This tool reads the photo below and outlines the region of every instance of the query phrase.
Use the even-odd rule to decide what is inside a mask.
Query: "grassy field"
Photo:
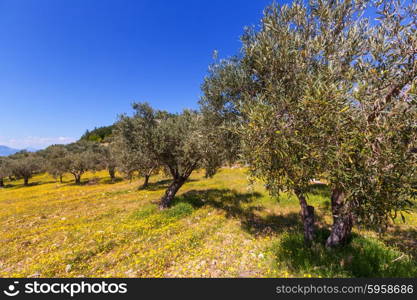
[[[162,177],[153,177],[151,186],[146,190],[137,191],[140,181],[121,181],[111,184],[105,172],[86,175],[82,186],[75,186],[70,176],[64,177],[65,183],[61,185],[47,175],[40,175],[32,179],[32,186],[24,187],[21,181],[6,182],[8,188],[0,189],[0,277],[417,277],[417,212],[407,216],[407,224],[397,223],[382,237],[366,229],[356,230],[351,242],[346,248],[327,251],[322,245],[331,223],[329,212],[329,192],[325,186],[312,186],[309,200],[317,209],[319,230],[318,243],[309,248],[304,246],[298,211],[299,207],[295,197],[285,195],[278,201],[268,196],[260,183],[249,188],[244,169],[222,169],[213,179],[205,179],[202,172],[194,174],[191,179],[180,191],[172,208],[160,212],[156,205],[170,181]]]

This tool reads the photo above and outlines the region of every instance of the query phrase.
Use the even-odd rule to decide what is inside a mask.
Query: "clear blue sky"
[[[147,101],[157,108],[180,112],[183,108],[196,108],[202,81],[212,60],[212,52],[217,49],[221,58],[235,54],[240,48],[240,36],[245,25],[258,25],[263,9],[272,0],[135,0],[0,0],[0,144],[20,148],[31,147],[40,148],[52,143],[67,142],[76,139],[88,129],[98,126],[113,124],[118,114],[131,112],[130,104],[134,101]]]

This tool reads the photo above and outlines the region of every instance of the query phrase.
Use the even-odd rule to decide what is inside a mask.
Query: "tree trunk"
[[[141,188],[144,189],[148,187],[150,175],[145,175],[144,178],[144,182]]]
[[[62,185],[63,181],[63,175],[60,175],[60,182]]]
[[[301,208],[301,215],[303,223],[304,229],[304,238],[306,243],[309,244],[314,240],[315,232],[315,222],[314,211],[314,207],[308,205],[305,197],[302,193],[296,192],[296,194],[299,200]]]
[[[29,177],[24,177],[24,186],[28,186],[29,184]]]
[[[75,179],[75,184],[80,185],[81,183],[81,175],[75,174],[73,174],[73,175]]]
[[[185,182],[187,178],[181,177],[174,179],[173,183],[169,186],[165,193],[160,202],[159,208],[162,210],[168,208],[172,202],[176,194]]]
[[[109,167],[108,170],[112,183],[113,182],[115,181],[115,168],[113,167]]]
[[[0,178],[0,187],[4,187],[4,182],[3,178]]]
[[[338,246],[346,243],[351,233],[353,225],[353,217],[352,213],[347,206],[345,200],[345,193],[341,189],[335,188],[332,193],[331,199],[333,219],[333,224],[332,228],[331,233],[326,242],[326,247],[330,248]]]

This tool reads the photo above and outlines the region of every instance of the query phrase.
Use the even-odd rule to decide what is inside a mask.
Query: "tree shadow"
[[[285,266],[293,272],[304,275],[309,274],[313,276],[330,277],[380,278],[387,277],[415,277],[417,274],[417,263],[412,259],[395,250],[389,248],[375,239],[366,238],[356,234],[352,234],[351,241],[343,247],[329,250],[323,245],[329,233],[328,230],[322,229],[317,232],[317,240],[311,247],[305,245],[303,235],[299,233],[286,234],[281,238],[280,242],[275,244],[273,248],[277,267],[281,268]]]
[[[63,183],[63,185],[70,186],[79,186],[77,187],[83,186],[87,186],[96,185],[100,183],[100,178],[96,177],[92,178],[81,179],[81,181],[80,183],[76,183],[75,180],[71,180],[66,183]]]
[[[15,185],[9,184],[4,184],[4,186],[0,187],[0,191],[2,189],[6,189],[15,187]]]
[[[117,177],[112,180],[111,178],[106,178],[102,180],[102,183],[107,184],[115,184],[123,181],[124,179],[120,177]]]
[[[210,206],[225,211],[227,218],[235,218],[240,220],[242,228],[247,232],[256,236],[261,236],[281,233],[290,230],[300,230],[302,226],[299,213],[291,213],[284,215],[273,215],[261,216],[260,214],[265,208],[262,206],[250,204],[256,199],[263,196],[259,192],[247,193],[240,193],[236,191],[228,189],[210,189],[208,190],[193,190],[185,193],[175,198],[173,205],[184,202],[192,205],[197,208],[205,206]]]
[[[26,185],[22,184],[15,184],[17,185],[9,184],[5,184],[4,188],[16,188],[14,189],[26,188],[33,187],[45,184],[48,184],[55,183],[55,181],[33,181],[35,182],[30,182]]]
[[[412,228],[402,229],[398,226],[393,229],[387,232],[383,237],[384,242],[388,245],[395,247],[399,249],[403,252],[413,257],[413,259],[417,261],[417,229]]]
[[[164,189],[167,189],[173,181],[172,179],[164,179],[156,182],[149,182],[147,187],[144,188],[141,184],[138,189],[140,191],[156,191]],[[195,182],[199,180],[196,179],[188,179],[186,182],[186,184],[191,182]]]

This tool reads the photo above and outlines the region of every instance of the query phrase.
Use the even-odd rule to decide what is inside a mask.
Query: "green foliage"
[[[295,233],[288,233],[282,236],[280,241],[275,244],[272,248],[278,266],[285,266],[294,272],[299,274],[308,273],[313,275],[313,277],[319,276],[324,277],[334,277],[377,278],[386,277],[390,278],[395,277],[413,277],[417,276],[417,266],[416,261],[398,251],[388,248],[382,243],[374,239],[354,235],[351,242],[346,247],[329,250],[323,246],[325,239],[327,238],[328,232],[321,231],[318,237],[317,243],[311,247],[306,246],[302,235]]]
[[[18,178],[24,178],[24,185],[28,185],[30,179],[34,175],[43,171],[43,159],[37,154],[25,151],[21,151],[8,157],[10,158],[10,165],[11,173]]]
[[[119,121],[116,123],[114,136],[111,144],[117,164],[120,170],[130,178],[134,172],[138,172],[140,176],[148,177],[158,172],[160,168],[160,164],[153,155],[152,149],[148,147],[147,140],[152,141],[152,132],[154,125],[152,118],[152,108],[147,104],[142,104],[140,105],[134,105],[137,111],[136,116],[132,118],[125,116],[121,116]]]
[[[0,157],[0,180],[8,176],[12,175],[12,172],[10,164],[10,160],[6,157]]]
[[[85,172],[90,171],[97,171],[102,167],[101,162],[100,150],[100,146],[98,143],[83,141],[79,141],[79,142],[67,145],[68,154],[66,157],[67,164],[66,165],[66,170],[74,176],[76,184],[81,184],[81,177]]]
[[[114,146],[114,143],[103,143],[96,149],[97,153],[96,154],[98,157],[98,166],[95,167],[98,169],[104,169],[108,170],[110,176],[112,181],[114,181],[116,175],[115,175],[117,164],[117,155],[116,150]]]
[[[113,131],[115,127],[114,125],[109,125],[111,126],[105,126],[97,128],[95,128],[91,131],[87,130],[84,134],[80,139],[81,141],[100,142],[104,142],[109,138],[112,136]]]
[[[59,178],[62,179],[62,177],[68,170],[70,162],[68,155],[68,151],[64,145],[53,145],[44,150],[39,152],[45,159],[46,163],[45,170],[51,175],[55,178]]]
[[[155,111],[147,104],[134,104],[136,112],[133,118],[125,117],[121,119],[119,130],[123,132],[125,140],[129,140],[131,144],[137,147],[138,156],[142,163],[148,159],[150,163],[156,163],[165,167],[166,171],[174,178],[183,177],[188,178],[192,171],[200,167],[209,167],[214,168],[218,165],[205,163],[214,158],[210,156],[211,152],[204,134],[206,129],[203,125],[202,118],[197,112],[185,110],[182,114],[172,114],[162,111]]]
[[[201,168],[206,168],[206,176],[212,177],[225,160],[224,149],[218,141],[214,127],[197,111],[185,110],[180,114],[173,114],[163,111],[155,110],[146,103],[137,103],[133,105],[135,112],[133,117],[122,116],[117,125],[115,140],[119,161],[126,173],[136,170],[148,177],[152,171],[162,167],[166,173],[172,176],[173,181],[161,201],[160,208],[167,208],[177,192],[186,181],[194,170]]]
[[[417,156],[414,150],[417,138],[417,103],[415,89],[417,74],[417,20],[417,2],[412,0],[407,8],[397,1],[383,1],[374,4],[368,1],[314,1],[295,1],[289,5],[271,5],[265,11],[259,31],[248,29],[242,37],[243,45],[240,56],[218,62],[211,67],[203,86],[202,111],[207,111],[219,119],[224,127],[237,136],[243,157],[250,167],[251,175],[263,180],[270,192],[277,195],[284,191],[294,191],[301,196],[306,193],[312,178],[323,178],[328,180],[333,189],[342,191],[345,196],[344,210],[354,212],[357,217],[356,221],[372,224],[381,229],[387,224],[387,217],[396,216],[397,211],[408,210],[416,179]],[[377,23],[370,22],[364,13],[373,6],[380,16]]]

